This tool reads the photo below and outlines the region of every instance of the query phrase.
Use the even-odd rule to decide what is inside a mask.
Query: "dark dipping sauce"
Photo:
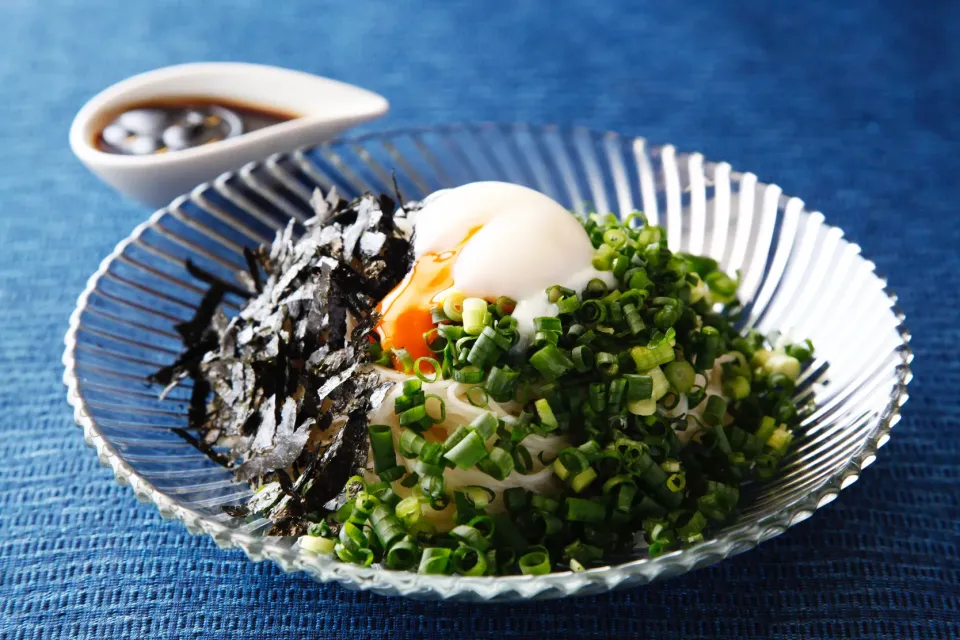
[[[183,150],[235,137],[297,118],[297,115],[230,100],[199,97],[174,97],[147,101],[125,107],[117,113],[95,137],[95,147],[104,152],[125,155],[150,155]]]

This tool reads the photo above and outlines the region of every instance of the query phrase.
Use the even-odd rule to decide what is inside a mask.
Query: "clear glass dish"
[[[677,575],[742,552],[785,531],[831,501],[869,465],[899,419],[911,375],[909,337],[893,295],[868,259],[819,213],[806,211],[802,201],[727,165],[616,134],[525,125],[470,124],[364,135],[272,157],[199,186],[154,214],[121,242],[90,279],[71,318],[63,360],[69,400],[85,439],[121,484],[130,485],[139,500],[155,504],[164,518],[181,520],[191,532],[209,534],[221,547],[239,547],[253,560],[271,559],[285,571],[304,571],[317,580],[380,593],[427,599],[499,601],[598,593]],[[740,518],[699,544],[651,559],[641,547],[620,563],[579,573],[560,572],[537,576],[470,578],[420,575],[341,563],[300,550],[294,539],[262,536],[266,521],[247,523],[227,517],[220,508],[240,501],[251,492],[171,430],[185,425],[189,389],[177,389],[163,402],[143,378],[175,357],[181,346],[173,325],[189,318],[204,289],[183,268],[187,258],[230,281],[243,266],[242,246],[269,242],[291,217],[303,221],[310,216],[309,198],[315,186],[353,196],[367,190],[393,192],[393,177],[405,199],[418,199],[435,190],[477,180],[501,180],[533,186],[582,214],[587,208],[623,214],[642,208],[653,222],[666,226],[670,248],[714,256],[728,272],[743,271],[742,298],[749,302],[747,326],[785,330],[817,344],[816,360],[802,374],[797,394],[815,397],[818,408],[805,422],[779,477],[748,489]],[[240,299],[227,299],[228,312],[237,312]]]

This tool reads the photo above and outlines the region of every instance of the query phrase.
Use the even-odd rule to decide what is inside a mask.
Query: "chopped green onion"
[[[537,331],[534,336],[534,345],[539,348],[549,345],[555,345],[559,343],[560,333],[553,331]]]
[[[535,402],[534,406],[541,423],[550,430],[554,430],[560,427],[551,406],[546,398],[541,398]]]
[[[536,331],[549,331],[562,332],[562,325],[560,319],[552,316],[542,316],[534,318],[534,327]]]
[[[718,294],[721,301],[734,295],[739,283],[720,271],[715,271],[704,276],[704,280],[711,292]]]
[[[618,378],[609,382],[607,397],[607,406],[608,412],[614,414],[619,413],[624,399],[627,385],[627,381],[622,378]]]
[[[579,473],[570,480],[570,488],[576,493],[581,493],[598,477],[596,472],[592,467],[588,467]]]
[[[682,394],[688,392],[694,385],[696,374],[693,367],[688,363],[684,361],[674,361],[669,363],[663,368],[663,372],[672,387]]]
[[[568,497],[564,501],[565,513],[565,517],[568,521],[577,522],[602,522],[606,516],[606,509],[604,505],[593,500],[587,499]]]
[[[377,473],[382,481],[392,482],[400,479],[405,473],[405,468],[399,465],[396,465]]]
[[[619,486],[615,507],[619,511],[626,513],[630,512],[634,499],[638,491],[636,485],[632,484],[624,483]]]
[[[418,457],[423,447],[426,443],[425,439],[413,430],[409,429],[404,429],[400,436],[399,445],[401,455],[406,458],[414,458]]]
[[[551,381],[556,379],[574,367],[574,363],[561,351],[555,345],[547,345],[535,353],[530,358],[530,362],[541,374],[546,381]]]
[[[607,389],[605,384],[601,382],[589,384],[589,399],[591,408],[599,414],[603,413],[606,407],[607,395]]]
[[[474,407],[483,408],[489,405],[489,393],[482,386],[474,386],[466,391],[465,395],[469,403]]]
[[[493,399],[498,402],[504,402],[510,400],[514,395],[516,388],[516,384],[521,372],[513,370],[507,366],[501,367],[493,366],[487,376],[485,387],[488,392]]]
[[[447,409],[446,404],[441,397],[433,393],[429,393],[423,396],[423,404],[421,405],[426,413],[426,418],[430,420],[433,424],[439,424],[447,419]],[[436,400],[439,404],[439,416],[437,417],[430,415],[430,408],[427,404],[432,400]]]
[[[593,350],[588,345],[578,345],[573,348],[571,352],[571,358],[577,371],[581,373],[586,373],[594,367],[595,359]]]
[[[540,575],[549,573],[551,568],[549,555],[547,551],[538,549],[525,554],[519,558],[518,565],[522,573],[526,575]]]
[[[386,470],[397,466],[396,456],[395,452],[391,426],[382,424],[373,424],[368,427],[370,441],[374,459],[374,469],[375,473],[379,474]]]
[[[436,359],[428,357],[421,357],[414,360],[413,371],[414,375],[420,380],[431,383],[436,381],[440,375],[441,365]],[[432,368],[432,377],[428,374],[423,374],[421,367],[421,363],[428,363]]]
[[[420,487],[424,494],[431,498],[437,499],[441,498],[443,494],[444,480],[442,475],[438,474],[421,474]]]
[[[533,467],[533,461],[532,456],[527,448],[522,445],[518,445],[513,450],[511,454],[514,463],[514,467],[516,471],[521,474],[526,474],[532,471]]]
[[[487,326],[482,328],[478,337],[467,355],[467,361],[471,364],[481,368],[485,368],[495,362],[500,356],[502,349],[497,342],[501,338],[492,327]]]
[[[505,296],[499,296],[495,302],[495,307],[498,314],[501,317],[510,315],[514,312],[517,302],[510,298]]]
[[[485,318],[487,314],[487,302],[481,298],[466,298],[462,303],[462,319],[465,332],[469,335],[478,336],[486,325]]]
[[[435,354],[442,354],[445,350],[448,344],[448,340],[443,335],[442,336],[436,326],[423,334],[423,338],[424,342],[430,351]]]
[[[611,377],[616,376],[619,370],[619,359],[616,355],[606,352],[601,352],[596,355],[596,367],[601,373],[607,377]]]
[[[787,346],[785,349],[786,354],[803,363],[811,359],[814,352],[813,344],[808,338],[804,343]]]
[[[656,400],[651,398],[649,399],[644,399],[628,402],[628,409],[633,415],[648,416],[652,416],[657,410]]]
[[[318,537],[304,536],[299,539],[300,548],[310,552],[322,555],[328,555],[333,552],[337,542],[333,539],[324,537]]]
[[[649,278],[645,269],[637,269],[630,277],[627,284],[631,290],[645,290],[650,288],[653,284]]]
[[[398,418],[400,426],[408,426],[420,423],[427,415],[426,406],[422,404],[406,410],[399,414]]]
[[[557,303],[562,298],[568,296],[572,296],[576,294],[576,292],[570,289],[558,285],[554,285],[545,290],[549,303]]]
[[[442,306],[440,307],[435,307],[430,309],[431,321],[432,323],[437,324],[447,322],[451,319],[444,313]]]
[[[603,235],[603,242],[613,248],[618,250],[624,246],[627,242],[627,234],[622,229],[616,228],[612,228],[605,231]]]
[[[413,568],[417,564],[421,551],[420,547],[411,536],[407,535],[389,549],[385,557],[385,564],[388,568],[396,570],[408,570]]]
[[[334,552],[340,560],[350,563],[357,564],[361,566],[369,566],[373,563],[374,555],[370,549],[364,548],[352,549],[341,543],[337,543],[334,548]]]
[[[511,453],[499,447],[493,447],[486,458],[477,463],[477,469],[499,481],[504,481],[514,469],[515,466],[513,457]]]
[[[628,326],[632,334],[636,335],[643,331],[646,327],[635,305],[631,303],[627,303],[623,305],[622,310]]]
[[[380,504],[371,513],[370,520],[377,538],[384,549],[388,549],[405,536],[406,532],[401,520],[396,516],[393,509],[386,505]]]
[[[774,352],[768,357],[763,365],[763,370],[768,374],[781,374],[792,380],[796,380],[799,376],[801,372],[801,365],[798,359],[786,354]]]
[[[695,511],[688,521],[684,525],[677,527],[677,533],[680,538],[687,542],[693,542],[698,535],[700,535],[707,524],[707,520],[700,511]]]
[[[443,472],[443,468],[441,465],[433,463],[420,459],[417,462],[414,468],[416,473],[423,478],[427,476],[441,476]]]
[[[605,322],[607,315],[606,305],[602,301],[594,299],[584,300],[580,308],[579,314],[583,321],[589,324],[595,324]]]
[[[571,473],[577,473],[588,468],[590,463],[586,454],[578,448],[569,447],[562,450],[558,455],[557,461],[559,461],[565,469]]]
[[[464,576],[482,576],[487,571],[488,565],[487,556],[480,550],[467,546],[461,546],[452,553],[451,560],[452,565],[455,572]]]
[[[670,391],[670,384],[660,367],[655,367],[645,373],[651,377],[653,384],[652,396],[656,401],[662,398]]]
[[[480,531],[472,526],[466,525],[458,525],[450,531],[450,535],[464,545],[483,551],[489,548],[490,542],[487,538],[482,535]]]
[[[768,416],[764,416],[761,420],[760,425],[754,436],[765,444],[769,438],[770,438],[777,426],[775,418]]]
[[[720,339],[717,331],[714,327],[706,326],[701,331],[701,335],[699,349],[696,356],[696,365],[698,369],[707,370],[712,368],[716,357],[720,348]]]
[[[673,361],[676,357],[672,346],[669,343],[665,342],[654,348],[643,346],[638,346],[634,347],[630,350],[630,354],[635,363],[636,367],[638,371],[646,371],[654,367]]]
[[[443,312],[451,321],[458,322],[462,321],[463,313],[463,304],[465,297],[461,294],[455,292],[448,295],[444,300],[442,308]]]
[[[473,507],[480,509],[484,509],[494,500],[496,495],[494,491],[486,487],[480,486],[468,486],[461,489],[464,495]]]
[[[626,374],[623,376],[627,383],[626,395],[628,402],[633,402],[639,400],[646,400],[651,398],[653,394],[653,381],[652,377],[648,375]]]
[[[441,455],[444,455],[454,448],[458,444],[470,433],[469,429],[463,425],[458,425],[452,433],[449,433],[443,443],[441,451]]]
[[[407,394],[402,394],[395,399],[394,408],[395,413],[398,415],[407,409],[424,404],[424,393],[418,390]],[[417,378],[412,379],[420,382]]]
[[[410,496],[400,501],[395,508],[395,514],[408,528],[418,522],[422,514],[420,500],[414,496]]]
[[[767,440],[766,444],[780,456],[785,455],[786,451],[793,439],[793,434],[784,426],[782,425],[776,429]]]
[[[791,393],[795,390],[795,385],[792,379],[781,373],[777,372],[769,375],[766,381],[766,387],[772,391]]]
[[[583,454],[586,457],[587,461],[591,463],[603,456],[603,452],[599,444],[596,440],[589,440],[578,447],[577,450]]]
[[[545,495],[535,494],[531,498],[531,506],[535,509],[551,513],[555,513],[560,506],[558,501]]]
[[[675,473],[668,476],[666,483],[668,489],[673,492],[681,492],[685,487],[686,482],[684,473]]]
[[[557,302],[558,314],[572,314],[579,310],[581,306],[581,302],[577,296],[573,295],[573,296],[564,297]]]
[[[710,426],[720,425],[726,410],[727,405],[725,400],[721,396],[712,395],[707,398],[707,404],[703,414],[703,419],[706,424]]]
[[[452,553],[450,549],[442,547],[429,547],[423,550],[419,566],[418,573],[428,575],[440,575],[449,573],[448,567],[450,559]]]
[[[707,390],[700,386],[696,385],[690,389],[690,390],[687,394],[687,411],[691,411],[695,407],[699,406],[707,396]]]
[[[526,507],[528,503],[528,492],[521,487],[512,487],[504,490],[503,495],[504,503],[508,511],[514,512],[519,511]]]
[[[392,352],[396,360],[401,366],[406,374],[412,371],[414,364],[414,360],[407,350],[404,348],[399,349],[393,349]]]
[[[469,469],[488,455],[485,447],[483,438],[475,431],[471,431],[449,451],[443,454],[443,457],[451,462],[460,469]]]
[[[747,398],[750,394],[750,384],[746,377],[742,376],[737,376],[724,383],[724,390],[726,394],[732,397],[735,401]]]
[[[469,365],[458,369],[454,369],[453,374],[454,380],[461,383],[474,384],[482,382],[484,378],[484,372],[480,367]]]
[[[565,481],[570,477],[571,471],[567,469],[560,457],[558,456],[551,465],[551,467],[554,473],[560,480]]]
[[[351,522],[345,522],[341,527],[338,538],[341,545],[352,551],[357,551],[367,547],[368,543],[368,539],[360,528],[355,524]]]
[[[483,412],[475,417],[468,427],[474,430],[481,436],[484,441],[488,440],[495,432],[499,425],[499,421],[495,415],[489,412]]]

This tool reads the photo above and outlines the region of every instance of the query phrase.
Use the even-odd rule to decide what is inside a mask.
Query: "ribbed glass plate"
[[[158,211],[115,248],[90,279],[71,318],[63,361],[69,400],[85,438],[121,484],[129,484],[141,501],[154,503],[163,517],[180,519],[192,533],[208,533],[221,547],[239,547],[253,560],[271,559],[286,571],[305,571],[319,581],[337,581],[348,587],[419,598],[485,601],[558,597],[601,592],[674,576],[747,550],[803,520],[855,481],[887,440],[908,394],[910,339],[893,296],[857,247],[798,200],[727,165],[615,134],[522,125],[477,124],[449,126],[362,136],[270,158],[202,185]],[[750,303],[747,326],[783,330],[816,343],[816,360],[803,372],[797,394],[814,397],[819,409],[802,424],[802,431],[777,480],[751,488],[739,519],[700,544],[650,560],[641,549],[621,564],[575,573],[490,578],[439,577],[359,567],[301,552],[293,539],[262,537],[265,522],[243,523],[226,516],[220,508],[240,501],[251,492],[170,430],[185,425],[189,388],[178,388],[163,402],[143,378],[178,355],[180,344],[173,325],[190,317],[204,290],[183,268],[186,258],[230,281],[244,265],[241,248],[270,241],[291,217],[303,222],[312,214],[308,202],[313,188],[333,188],[350,197],[367,190],[393,192],[394,175],[403,197],[416,200],[435,190],[477,180],[500,180],[530,185],[581,213],[592,209],[623,214],[642,208],[652,222],[666,226],[670,249],[714,256],[728,272],[743,270],[742,297]],[[241,300],[227,299],[228,312],[235,313]]]

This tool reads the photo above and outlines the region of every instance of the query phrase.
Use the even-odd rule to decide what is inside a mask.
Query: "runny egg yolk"
[[[453,268],[457,258],[469,238],[477,231],[479,227],[471,230],[455,249],[439,253],[425,253],[416,260],[410,272],[399,285],[384,298],[376,308],[382,317],[376,327],[384,351],[405,348],[412,358],[431,357],[435,355],[427,346],[424,335],[436,326],[431,317],[431,308],[441,304],[454,285]],[[402,366],[395,362],[396,367],[402,370]]]

